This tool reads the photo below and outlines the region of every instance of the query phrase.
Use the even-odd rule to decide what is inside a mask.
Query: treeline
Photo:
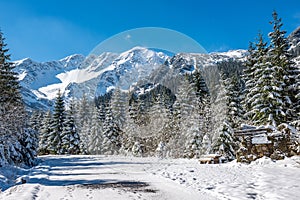
[[[159,84],[149,84],[136,90],[123,92],[118,87],[114,91],[98,98],[96,103],[88,101],[84,96],[79,102],[72,101],[69,105],[67,110],[63,104],[62,95],[58,93],[53,114],[49,112],[43,117],[36,113],[32,116],[31,121],[35,123],[41,122],[35,129],[40,133],[39,152],[41,154],[53,153],[58,154],[72,154],[76,153],[93,154],[117,154],[143,156],[152,156],[156,155],[161,156],[184,157],[198,157],[202,154],[211,150],[211,128],[210,97],[208,89],[200,71],[195,72],[181,77],[181,84],[176,95],[172,95],[169,89]],[[76,149],[71,151],[70,145]],[[63,138],[72,138],[72,141],[67,139]]]

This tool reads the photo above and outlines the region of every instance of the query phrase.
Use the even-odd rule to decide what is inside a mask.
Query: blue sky
[[[300,0],[294,0],[204,0],[111,0],[107,1],[99,0],[6,0],[0,0],[0,27],[5,36],[13,60],[29,57],[37,61],[45,61],[59,59],[75,53],[88,55],[90,51],[102,41],[120,32],[139,27],[161,27],[175,30],[190,36],[204,47],[208,52],[234,49],[247,48],[249,42],[257,36],[258,31],[262,31],[266,36],[271,30],[271,26],[268,22],[272,19],[271,15],[274,8],[283,19],[284,28],[289,33],[300,25]]]

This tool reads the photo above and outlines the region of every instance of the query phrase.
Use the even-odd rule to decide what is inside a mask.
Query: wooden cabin
[[[237,155],[236,155],[238,163],[239,162],[250,162],[258,158],[260,158],[264,156],[270,157],[274,150],[273,149],[273,145],[268,136],[272,131],[271,129],[265,128],[260,128],[256,129],[250,129],[238,130],[234,132],[235,136],[242,138],[242,144],[243,148],[241,148],[237,151]]]

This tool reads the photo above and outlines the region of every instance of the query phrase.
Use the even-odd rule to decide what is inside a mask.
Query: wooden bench
[[[217,154],[207,154],[209,155],[204,155],[199,158],[200,165],[201,164],[215,164],[220,163],[220,159],[221,155]]]

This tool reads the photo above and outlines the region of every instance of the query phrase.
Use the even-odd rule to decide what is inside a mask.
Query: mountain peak
[[[59,60],[59,61],[64,62],[71,62],[75,60],[81,60],[85,59],[85,56],[84,56],[80,54],[75,54],[68,56]]]
[[[300,26],[294,30],[289,36],[290,37],[288,37],[291,42],[295,41],[296,42],[298,43],[300,40]]]
[[[24,64],[26,65],[27,64],[32,63],[36,63],[36,62],[29,58],[24,58],[24,59],[13,61],[13,63],[17,66]]]
[[[288,38],[290,45],[290,51],[294,57],[296,57],[300,55],[300,26],[294,30],[288,37]]]

